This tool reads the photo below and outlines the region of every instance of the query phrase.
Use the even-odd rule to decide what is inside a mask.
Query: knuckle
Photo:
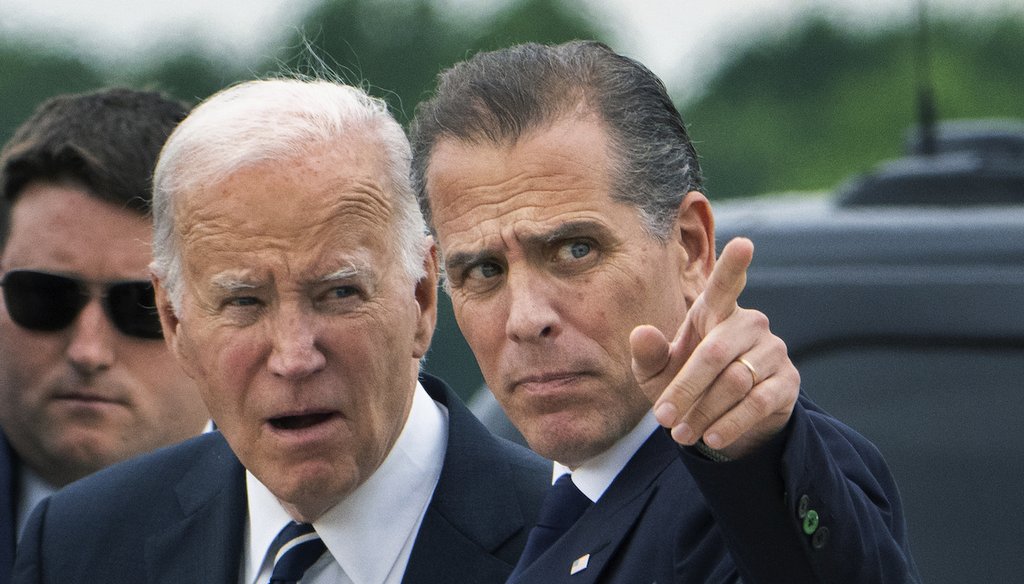
[[[780,338],[776,336],[770,337],[769,350],[776,358],[784,359],[788,358],[788,348],[785,342]]]
[[[729,358],[730,353],[727,345],[725,342],[718,340],[706,340],[703,349],[705,355],[708,360],[713,363],[725,363]]]
[[[742,423],[741,419],[733,414],[720,420],[716,426],[716,430],[723,438],[727,443],[742,435],[747,429],[746,425]]]
[[[692,403],[698,399],[702,393],[702,389],[693,383],[688,381],[678,381],[670,385],[666,393],[670,395],[682,399],[688,404]]]
[[[770,321],[765,313],[755,310],[751,310],[749,311],[752,324],[758,331],[770,331]]]
[[[755,417],[762,418],[770,414],[776,401],[775,396],[772,392],[765,390],[757,390],[749,393],[746,402],[747,407]]]
[[[790,366],[790,376],[794,390],[794,400],[797,393],[798,395],[802,380],[799,371],[796,367]]]
[[[691,410],[687,416],[687,420],[689,424],[698,434],[703,432],[703,429],[707,428],[711,424],[713,420],[712,416],[701,407],[698,407]]]

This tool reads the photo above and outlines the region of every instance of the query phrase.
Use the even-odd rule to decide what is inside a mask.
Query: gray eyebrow
[[[317,279],[317,282],[322,283],[342,279],[351,278],[359,275],[364,272],[369,271],[365,269],[361,269],[354,266],[346,266],[335,271],[329,274],[327,274]]]
[[[252,290],[260,288],[260,284],[251,281],[238,276],[227,274],[219,274],[212,277],[211,281],[211,285],[225,292],[231,293],[246,290]],[[320,277],[315,280],[316,283],[323,283],[358,276],[371,270],[354,266],[345,266],[335,271]]]
[[[259,286],[251,282],[243,280],[235,276],[224,274],[218,274],[211,279],[211,285],[227,292],[235,292],[241,290],[250,290],[255,289]]]

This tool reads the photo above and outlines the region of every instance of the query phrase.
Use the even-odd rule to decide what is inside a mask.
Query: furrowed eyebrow
[[[495,254],[489,250],[482,250],[474,252],[458,252],[445,256],[444,266],[447,272],[457,272],[462,268],[469,265],[474,265],[482,261],[493,258]]]
[[[557,242],[575,237],[589,236],[610,238],[610,231],[603,223],[587,220],[574,220],[560,224],[547,231],[528,235],[520,237],[527,248],[546,247]],[[497,257],[499,254],[489,249],[476,250],[478,251],[456,252],[445,256],[445,270],[454,273],[468,265],[474,265]]]
[[[604,224],[595,221],[585,220],[574,220],[560,224],[548,231],[527,236],[522,239],[527,246],[546,246],[567,239],[583,236],[607,236],[610,232]]]

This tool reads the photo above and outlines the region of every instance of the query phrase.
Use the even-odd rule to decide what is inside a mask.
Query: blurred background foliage
[[[849,27],[813,13],[796,25],[772,36],[754,37],[735,47],[730,58],[679,105],[701,154],[711,199],[795,190],[829,190],[849,176],[902,153],[904,132],[916,123],[918,29],[913,22],[879,23],[874,27]],[[400,121],[407,122],[417,102],[431,92],[437,72],[481,49],[491,49],[523,41],[555,42],[576,38],[595,38],[616,46],[613,23],[603,22],[573,4],[557,0],[514,0],[488,15],[453,14],[429,0],[378,2],[374,0],[325,0],[310,10],[300,24],[281,23],[296,32],[279,47],[266,47],[264,63],[240,64],[196,51],[184,40],[179,48],[116,66],[87,61],[67,46],[49,46],[33,40],[0,38],[0,143],[45,97],[117,84],[161,90],[192,103],[233,82],[281,71],[314,72],[326,67],[389,101]],[[940,118],[1024,118],[1024,19],[1018,13],[974,18],[929,18],[928,61]],[[468,395],[481,379],[444,301],[435,342],[444,357],[428,362],[428,367]]]
[[[878,23],[878,27],[846,27],[811,12],[801,23],[773,36],[753,37],[733,48],[732,56],[679,106],[702,155],[711,197],[726,198],[789,190],[819,190],[834,187],[841,179],[901,153],[904,132],[915,123],[917,32],[914,22]],[[156,88],[188,101],[196,101],[235,81],[284,70],[310,72],[325,66],[389,101],[400,121],[407,122],[417,102],[430,93],[437,72],[481,49],[492,49],[523,41],[555,42],[576,38],[595,38],[616,46],[615,27],[563,0],[521,0],[508,2],[500,11],[484,16],[452,13],[431,0],[326,0],[312,8],[298,25],[282,24],[296,31],[278,47],[267,47],[265,62],[241,65],[192,50],[186,40],[168,53],[114,66],[83,60],[66,46],[49,46],[33,41],[0,38],[0,141],[6,141],[15,127],[47,96],[116,84]],[[1024,17],[1013,14],[951,20],[947,17],[929,18],[930,66],[940,118],[1024,117]]]

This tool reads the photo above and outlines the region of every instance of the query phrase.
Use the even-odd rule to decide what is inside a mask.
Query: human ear
[[[415,296],[418,307],[418,319],[414,344],[414,358],[421,358],[426,352],[429,347],[436,324],[439,265],[438,266],[437,249],[432,237],[427,236],[429,245],[424,254],[423,261],[425,276],[418,281],[415,286]]]
[[[709,201],[704,194],[698,191],[689,191],[680,203],[672,235],[674,244],[681,246],[685,254],[685,264],[682,275],[687,292],[687,301],[691,304],[702,290],[713,269],[715,261],[715,245],[714,220]]]

